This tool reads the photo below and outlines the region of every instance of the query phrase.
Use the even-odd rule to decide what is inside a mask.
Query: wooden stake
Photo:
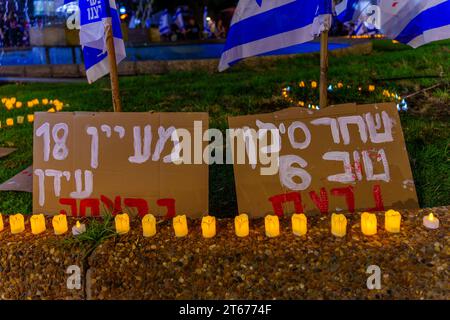
[[[322,109],[328,106],[327,96],[328,80],[328,31],[321,32],[321,38],[320,61],[320,108]]]
[[[121,112],[122,110],[120,96],[118,75],[116,58],[115,51],[113,34],[112,29],[112,22],[111,21],[105,26],[106,32],[106,41],[108,56],[110,71],[110,75],[112,95],[113,106],[114,112]]]

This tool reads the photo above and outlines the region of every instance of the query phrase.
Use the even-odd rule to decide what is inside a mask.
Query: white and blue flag
[[[219,71],[223,71],[232,65],[245,58],[255,56],[290,47],[313,40],[317,36],[324,31],[329,30],[331,24],[332,0],[240,0],[234,14],[219,66]]]
[[[171,31],[170,27],[169,14],[167,9],[165,9],[162,13],[160,17],[159,30],[160,34],[163,35],[169,34]]]
[[[178,7],[175,14],[174,19],[175,24],[176,24],[181,31],[184,31],[185,29],[184,21],[182,11],[183,10],[179,7]]]
[[[80,43],[82,47],[87,78],[88,82],[91,83],[102,77],[110,72],[106,42],[106,26],[112,25],[112,30],[114,41],[117,64],[126,57],[125,47],[120,26],[120,21],[115,2],[114,0],[79,0],[80,14]]]
[[[373,25],[389,38],[409,45],[415,48],[430,42],[446,39],[450,38],[450,0],[405,0],[401,1],[387,0],[344,0],[336,6],[336,10],[337,18],[342,22],[347,22],[352,21],[356,23],[365,22],[369,23]]]

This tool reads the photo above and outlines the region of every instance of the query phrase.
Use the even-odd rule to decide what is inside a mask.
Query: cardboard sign
[[[0,147],[0,158],[6,157],[7,156],[17,150],[16,148],[8,148]]]
[[[0,185],[0,191],[13,191],[28,192],[32,192],[33,173],[33,169],[32,166],[30,166],[13,177],[6,181]]]
[[[194,135],[194,123],[200,124],[205,131],[208,127],[208,115],[204,113],[92,113],[84,112],[66,113],[35,113],[34,138],[33,212],[52,215],[62,213],[74,216],[97,216],[104,211],[137,213],[142,216],[148,213],[161,216],[171,217],[177,214],[185,214],[191,217],[199,217],[208,212],[208,166],[204,164],[175,164],[171,159],[175,144],[171,134],[174,130],[185,129]]]
[[[279,170],[273,175],[261,175],[261,168],[265,166],[258,161],[256,165],[244,164],[234,164],[234,171],[239,211],[254,217],[260,217],[272,212],[279,215],[305,212],[318,213],[368,211],[381,211],[390,208],[418,208],[418,202],[398,112],[395,105],[391,103],[370,105],[359,105],[351,104],[334,106],[321,110],[313,110],[301,108],[288,108],[275,113],[233,117],[229,118],[229,128],[252,128],[256,130],[263,127],[279,130],[280,143],[277,150],[275,135],[268,140],[268,145],[274,149],[264,149],[267,155],[271,151],[279,151]]]

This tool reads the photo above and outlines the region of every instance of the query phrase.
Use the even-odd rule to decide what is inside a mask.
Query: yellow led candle
[[[6,121],[6,125],[8,126],[12,126],[14,125],[14,121],[13,118],[7,118]]]
[[[32,101],[28,101],[27,104],[28,107],[30,108],[34,106],[34,105]]]
[[[317,82],[316,81],[312,81],[311,83],[311,87],[313,88],[317,88]]]
[[[2,214],[0,212],[0,233],[4,228],[4,226]]]
[[[375,214],[367,213],[369,212],[363,212],[361,216],[361,230],[363,234],[368,236],[377,234],[377,219]]]
[[[34,115],[32,114],[28,114],[27,117],[28,122],[30,122],[30,123],[34,121]]]
[[[280,232],[279,224],[279,220],[278,216],[274,215],[267,215],[265,218],[265,232],[267,237],[275,237],[279,236]]]
[[[68,230],[68,226],[67,219],[66,215],[62,214],[58,214],[52,218],[52,223],[54,230],[55,235],[61,235],[67,232]]]
[[[50,113],[53,113],[57,111],[53,108],[51,108],[47,111]]]
[[[401,218],[401,214],[397,211],[392,210],[388,210],[385,214],[385,230],[392,233],[399,233],[400,231]]]
[[[204,238],[211,238],[215,236],[216,234],[216,221],[215,217],[211,216],[206,216],[202,218],[201,229],[202,227],[202,234]]]
[[[34,214],[30,219],[31,229],[33,234],[36,235],[37,235],[45,231],[46,229],[46,225],[45,218],[43,214]]]
[[[155,235],[156,233],[156,218],[151,214],[146,214],[142,219],[143,236],[146,237],[151,237]]]
[[[249,235],[249,222],[248,215],[246,214],[241,214],[235,217],[235,232],[238,237],[245,237]]]
[[[17,124],[23,124],[24,120],[24,116],[17,116]]]
[[[334,236],[340,237],[344,237],[346,234],[347,220],[346,218],[343,214],[339,214],[333,213],[331,217],[331,231]]]
[[[16,97],[12,97],[10,100],[10,103],[15,104],[16,100],[17,101]]]
[[[130,224],[129,217],[127,213],[122,213],[124,214],[117,214],[115,217],[115,224],[116,232],[119,234],[125,234],[129,232],[130,230]]]
[[[175,233],[176,237],[183,237],[187,235],[188,233],[188,228],[186,215],[181,215],[179,216],[175,216],[173,219],[173,226]]]
[[[293,232],[295,235],[300,236],[306,235],[307,231],[307,217],[303,214],[294,214],[291,218],[292,228]]]
[[[12,234],[17,234],[22,232],[25,230],[24,219],[23,215],[19,213],[18,214],[12,215],[9,217],[10,229]]]
[[[43,98],[45,99],[42,99],[42,103],[43,105],[47,105],[49,102],[47,98]]]
[[[18,101],[17,101],[15,105],[17,109],[18,108],[21,108],[23,104],[22,102]]]

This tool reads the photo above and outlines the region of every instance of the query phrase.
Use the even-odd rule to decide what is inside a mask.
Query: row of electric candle
[[[14,126],[14,118],[7,118],[5,122],[5,125],[8,127]],[[25,117],[23,116],[17,116],[16,121],[17,124],[23,124],[25,119]],[[30,123],[34,122],[34,115],[32,114],[28,114],[27,117],[27,122]],[[2,123],[0,120],[0,128],[2,128]]]
[[[364,212],[361,216],[361,230],[363,234],[368,236],[377,234],[377,218],[375,214]],[[331,233],[338,237],[342,237],[346,235],[347,225],[347,218],[342,214],[337,214],[333,213],[331,217]],[[385,214],[385,230],[392,233],[396,233],[400,232],[401,216],[398,211],[388,210]],[[303,214],[293,214],[291,218],[292,230],[295,235],[300,236],[306,235],[307,231],[307,217]],[[267,237],[277,237],[280,233],[280,227],[278,215],[267,215],[265,218],[265,232]],[[202,218],[201,226],[203,238],[213,238],[216,234],[216,219],[212,216],[206,216]],[[246,237],[249,233],[249,219],[247,214],[239,214],[235,219],[235,232],[238,237]],[[186,215],[180,215],[173,218],[173,226],[176,237],[185,237],[188,233],[188,225]],[[142,218],[143,237],[150,237],[156,235],[156,218],[151,214],[147,214]],[[115,216],[115,226],[117,234],[124,234],[130,232],[130,220],[128,214],[124,213]],[[32,233],[36,235],[46,231],[46,224],[44,214],[36,214],[31,216],[30,221]],[[62,214],[52,217],[52,224],[56,235],[61,235],[66,233],[68,229],[67,217]],[[10,229],[12,234],[18,234],[25,230],[24,216],[20,213],[9,217]],[[423,224],[430,229],[437,229],[439,226],[439,220],[431,213],[423,218]],[[86,231],[86,227],[77,221],[76,225],[72,229],[72,234],[77,235]],[[0,231],[4,229],[3,219],[0,214]]]
[[[44,214],[35,214],[30,217],[30,222],[32,234],[37,235],[43,233],[46,229],[46,220]],[[9,220],[10,230],[12,234],[17,234],[21,233],[25,231],[25,220],[23,215],[21,213],[9,216]],[[66,215],[60,214],[52,217],[52,224],[54,231],[55,235],[60,235],[65,234],[68,230],[68,224]],[[78,220],[76,224],[72,229],[72,234],[77,235],[83,233],[86,229],[85,225],[80,224]],[[0,213],[0,233],[4,228],[3,218]]]
[[[377,234],[377,218],[375,214],[364,212],[361,216],[361,230],[363,234],[368,236]],[[347,223],[347,218],[342,214],[337,214],[333,213],[331,219],[331,233],[338,237],[342,237],[346,235]],[[398,211],[388,210],[385,214],[385,230],[392,233],[400,233],[401,215]],[[303,214],[293,214],[291,218],[292,232],[299,237],[307,234],[307,217]],[[267,237],[277,237],[280,233],[280,228],[279,217],[275,215],[267,215],[265,218],[265,232]],[[201,224],[202,234],[204,238],[213,238],[216,234],[216,219],[212,216],[206,216],[202,218]],[[235,232],[238,237],[246,237],[249,233],[249,219],[247,214],[239,214],[235,219]],[[173,227],[176,237],[185,237],[188,233],[188,225],[186,215],[180,215],[173,218]],[[147,214],[142,220],[143,236],[150,237],[156,235],[156,218],[151,214]],[[128,233],[130,229],[129,216],[126,214],[118,214],[115,219],[115,224],[117,233],[122,234]],[[423,222],[426,227],[430,229],[435,229],[439,227],[439,220],[431,213],[423,218]]]

